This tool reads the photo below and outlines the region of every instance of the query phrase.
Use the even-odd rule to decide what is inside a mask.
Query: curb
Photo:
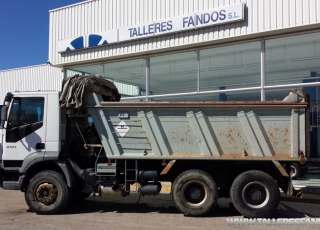
[[[319,195],[320,197],[320,188],[301,188],[302,192],[305,194],[310,194]]]
[[[320,199],[310,198],[303,198],[293,197],[285,196],[281,196],[280,200],[283,201],[295,202],[304,203],[309,203],[320,204]]]
[[[309,194],[316,195],[320,196],[320,187],[306,187],[294,186],[294,188],[298,190],[302,190],[303,194]],[[171,183],[169,182],[160,182],[162,186],[161,191],[171,191]],[[129,187],[134,190],[135,190],[137,185],[135,184],[134,184]],[[296,198],[299,199],[303,199],[301,198]]]

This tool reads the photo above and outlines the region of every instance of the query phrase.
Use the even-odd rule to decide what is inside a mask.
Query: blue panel
[[[220,93],[219,96],[219,101],[227,101],[227,95],[224,93]],[[220,86],[219,89],[222,90],[226,88],[225,86]]]
[[[310,158],[314,158],[318,157],[318,127],[313,127],[311,131],[310,129]],[[316,102],[317,98],[316,97],[316,90],[317,86],[309,86],[301,88],[303,91],[309,94],[310,98],[310,102]],[[316,82],[316,80],[317,73],[315,72],[310,72],[310,76],[315,78],[315,79],[306,79],[302,80],[303,83]],[[315,122],[313,121],[312,120],[312,116],[317,117],[317,113],[311,111],[310,114],[310,118],[311,122]]]
[[[104,45],[108,44],[107,40],[106,40],[101,44]]]
[[[88,46],[90,46],[88,47],[97,46],[102,38],[102,36],[93,34],[89,35],[89,42]]]
[[[308,87],[303,87],[303,89],[302,90],[309,94],[310,98],[310,101],[316,101],[316,88],[315,86],[312,86]],[[315,82],[316,82],[316,79],[304,79],[302,82],[304,83]],[[315,72],[310,72],[310,76],[312,77],[316,77],[317,75],[317,73]]]
[[[68,47],[67,46],[66,51],[70,51],[72,50]]]
[[[79,37],[75,39],[71,42],[71,44],[75,49],[79,49],[84,48],[84,39],[82,35],[81,37]]]

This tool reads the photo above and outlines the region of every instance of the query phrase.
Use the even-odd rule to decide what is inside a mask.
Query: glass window
[[[235,92],[229,92],[225,94],[226,100],[227,101],[260,101],[261,99],[261,92],[258,90],[253,91],[251,90],[245,90],[247,91]]]
[[[206,91],[223,89],[242,88],[252,87],[261,85],[261,63],[260,59],[261,53],[261,42],[252,42],[243,44],[236,45],[200,50],[200,91]]]
[[[8,122],[8,127],[6,128],[11,128],[18,127],[22,125],[32,124],[34,123],[43,121],[44,102],[44,98],[40,97],[29,97],[27,98],[14,98],[9,115]]]
[[[166,97],[167,96],[152,98],[152,101],[256,101],[256,100],[260,101],[261,99],[261,95],[260,91],[256,90],[255,91],[249,90],[251,91],[246,90],[248,91],[238,92],[214,93],[210,94],[204,94],[184,95],[174,95]]]
[[[299,35],[267,40],[266,43],[265,55],[266,55],[265,61],[266,63],[265,67],[266,75],[266,85],[280,85],[298,83],[306,83],[318,81],[320,69],[320,33],[313,33],[311,34]]]
[[[67,70],[67,76],[72,76],[72,75],[81,73],[82,75],[93,74],[98,74],[110,80],[115,84],[123,98],[127,97],[136,96],[141,96],[145,95],[146,88],[145,84],[146,80],[146,59],[137,59],[135,60],[130,60],[110,63],[90,65],[71,68]]]
[[[159,56],[150,58],[150,91],[149,95],[159,95],[176,93],[195,92],[197,91],[198,60],[196,51],[192,51],[190,52],[181,53]]]
[[[265,90],[265,100],[268,101],[275,101],[273,100],[281,101],[291,92],[291,88],[287,88],[283,89],[269,89]]]
[[[177,95],[158,97],[152,98],[151,101],[218,101],[219,99],[219,94],[215,94],[205,95],[198,94],[194,95]]]

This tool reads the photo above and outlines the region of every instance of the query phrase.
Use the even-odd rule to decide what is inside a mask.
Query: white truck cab
[[[20,171],[20,174],[33,161],[43,160],[43,158],[47,156],[58,155],[61,147],[60,134],[60,128],[59,99],[59,92],[40,92],[21,92],[13,94],[9,93],[7,95],[2,110],[2,115],[3,121],[1,127],[1,142],[0,159],[2,159],[2,166],[3,170],[9,173],[11,172]],[[11,189],[18,186],[18,182],[3,181],[3,188]]]

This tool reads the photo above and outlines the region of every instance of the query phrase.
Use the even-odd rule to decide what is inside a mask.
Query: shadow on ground
[[[99,198],[90,197],[85,200],[71,203],[61,214],[67,215],[91,213],[139,213],[143,214],[148,213],[152,213],[171,214],[182,215],[176,208],[169,194],[161,194],[155,197],[140,197],[137,193],[125,198]],[[281,202],[277,210],[268,218],[292,218],[315,217],[314,215],[300,211],[294,207],[296,205],[289,202]],[[205,218],[218,217],[240,217],[242,216],[233,206],[230,199],[219,199],[219,205],[212,210]]]

